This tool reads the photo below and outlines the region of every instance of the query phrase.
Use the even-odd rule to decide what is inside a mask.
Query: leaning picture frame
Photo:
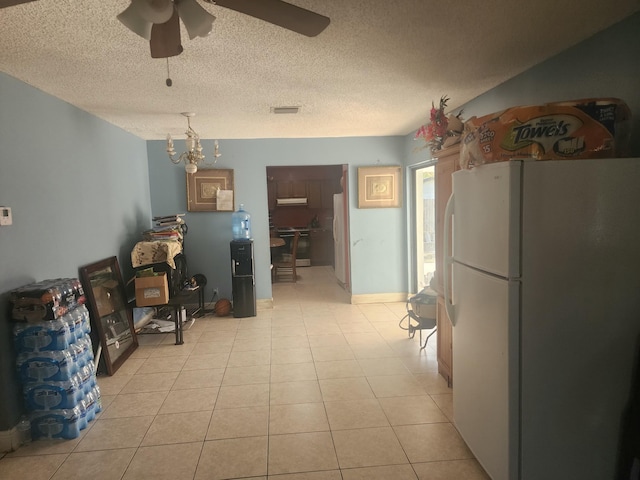
[[[401,166],[377,166],[373,167],[358,167],[358,208],[396,208],[401,207],[402,186],[401,179]]]
[[[234,177],[232,169],[200,169],[193,174],[186,173],[187,195],[187,210],[193,212],[230,212],[234,211]]]
[[[132,309],[129,304],[117,257],[112,256],[91,264],[85,265],[79,268],[80,277],[84,290],[92,328],[90,334],[94,350],[97,372],[113,375],[134,351],[139,346],[133,323]]]

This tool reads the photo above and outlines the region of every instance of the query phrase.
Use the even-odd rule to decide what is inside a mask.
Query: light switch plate
[[[7,207],[0,207],[0,226],[3,226],[12,225],[12,217],[11,208]]]

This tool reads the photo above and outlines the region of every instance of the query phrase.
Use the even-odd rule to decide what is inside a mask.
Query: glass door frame
[[[408,211],[408,226],[409,248],[409,285],[412,293],[417,293],[420,289],[418,279],[418,233],[417,216],[418,212],[417,205],[417,197],[418,193],[416,189],[417,176],[419,171],[429,167],[435,168],[438,159],[429,159],[429,160],[408,166],[408,180],[410,195],[410,199]],[[434,208],[434,216],[435,214],[435,206]]]

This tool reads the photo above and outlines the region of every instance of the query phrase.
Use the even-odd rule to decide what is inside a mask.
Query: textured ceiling
[[[150,57],[148,43],[124,27],[115,17],[129,5],[129,0],[41,0],[0,10],[0,70],[145,139],[164,139],[167,132],[181,136],[187,124],[180,112],[195,111],[192,127],[204,138],[283,138],[406,135],[426,121],[431,101],[448,94],[451,110],[530,67],[609,26],[640,9],[640,0],[492,0],[488,1],[402,0],[289,0],[295,4],[332,18],[328,29],[312,39],[215,5],[201,3],[216,19],[211,36],[190,40],[182,25],[183,54],[168,60],[173,86],[166,87],[167,61]],[[270,106],[302,106],[297,115],[273,115]]]

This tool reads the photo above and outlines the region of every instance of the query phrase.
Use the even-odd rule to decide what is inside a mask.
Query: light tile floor
[[[245,319],[209,317],[199,318],[184,334],[185,345],[175,346],[173,334],[139,336],[140,346],[113,377],[99,377],[104,410],[77,439],[64,441],[36,441],[0,458],[0,479],[59,480],[210,479],[355,480],[359,479],[488,480],[452,424],[452,392],[437,372],[435,335],[424,352],[397,324],[406,311],[404,303],[350,305],[327,266],[300,269],[297,284],[274,284],[274,308]]]

